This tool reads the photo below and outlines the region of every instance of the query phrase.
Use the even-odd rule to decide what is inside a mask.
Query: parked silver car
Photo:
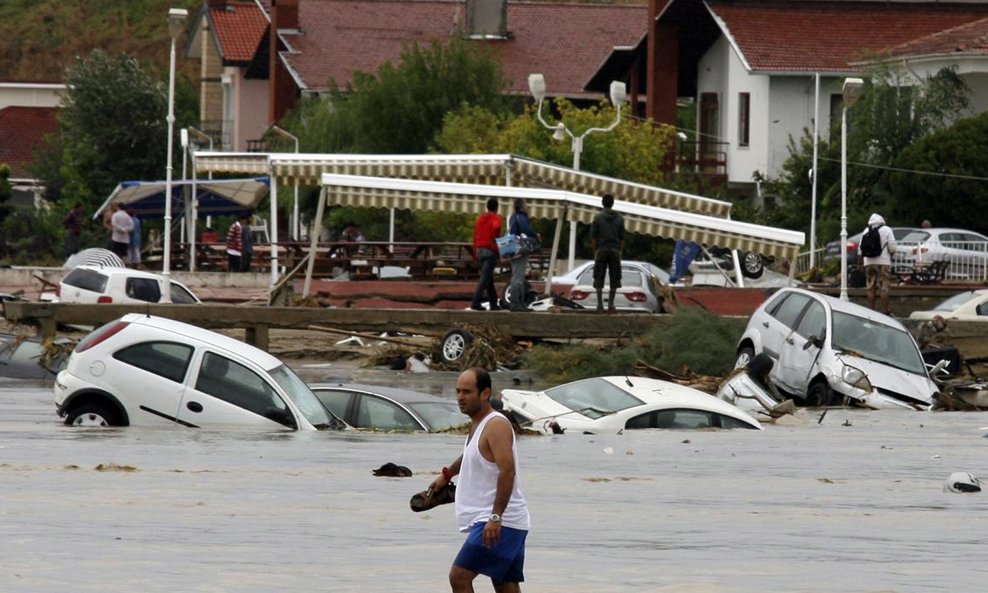
[[[660,274],[665,273],[650,263],[623,261],[621,267],[621,286],[615,294],[614,305],[617,310],[656,313],[665,313],[661,291],[662,282]],[[579,276],[570,293],[570,300],[588,308],[595,308],[597,304],[596,292],[593,286],[594,265],[589,265]],[[609,279],[606,275],[602,296],[604,301],[603,306],[607,307],[609,303]]]
[[[952,228],[916,229],[898,241],[898,250],[893,259],[893,264],[913,267],[938,261],[950,262],[944,273],[947,278],[979,280],[988,279],[986,272],[988,265],[988,237],[974,231]]]
[[[757,354],[765,352],[775,361],[768,377],[777,387],[806,405],[832,405],[846,402],[872,408],[897,408],[929,409],[937,390],[915,341],[902,324],[892,318],[863,307],[828,296],[801,289],[786,288],[778,291],[753,313],[737,347],[736,367],[745,366]]]

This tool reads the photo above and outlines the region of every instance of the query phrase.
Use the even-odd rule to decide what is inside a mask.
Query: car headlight
[[[846,383],[858,389],[860,389],[866,392],[871,392],[873,388],[866,374],[858,368],[846,365],[843,367],[842,380]]]

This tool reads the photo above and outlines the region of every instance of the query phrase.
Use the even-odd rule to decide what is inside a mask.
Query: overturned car
[[[873,408],[894,408],[929,409],[938,390],[930,375],[916,342],[903,325],[892,318],[858,305],[802,289],[787,288],[779,291],[753,313],[737,347],[736,367],[745,367],[758,354],[764,353],[773,360],[767,379],[781,392],[804,406],[821,406],[847,404]]]

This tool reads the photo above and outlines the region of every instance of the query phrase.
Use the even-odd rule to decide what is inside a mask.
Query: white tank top
[[[508,422],[507,418],[497,412],[491,412],[480,422],[471,439],[469,436],[464,446],[455,496],[455,510],[460,531],[468,531],[473,524],[480,522],[486,522],[491,515],[499,472],[496,464],[484,458],[479,449],[479,442],[487,423],[492,420]],[[520,488],[520,481],[518,473],[518,457],[512,430],[512,453],[514,458],[516,471],[514,484],[508,504],[501,516],[503,525],[514,529],[530,530],[530,520],[526,502]]]

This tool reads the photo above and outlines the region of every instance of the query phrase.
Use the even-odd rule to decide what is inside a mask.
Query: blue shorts
[[[525,542],[527,531],[502,526],[499,543],[489,549],[483,545],[483,532],[486,522],[480,522],[471,526],[467,538],[453,563],[456,566],[490,577],[493,584],[498,586],[506,582],[519,583],[524,582],[523,568],[524,564]]]

